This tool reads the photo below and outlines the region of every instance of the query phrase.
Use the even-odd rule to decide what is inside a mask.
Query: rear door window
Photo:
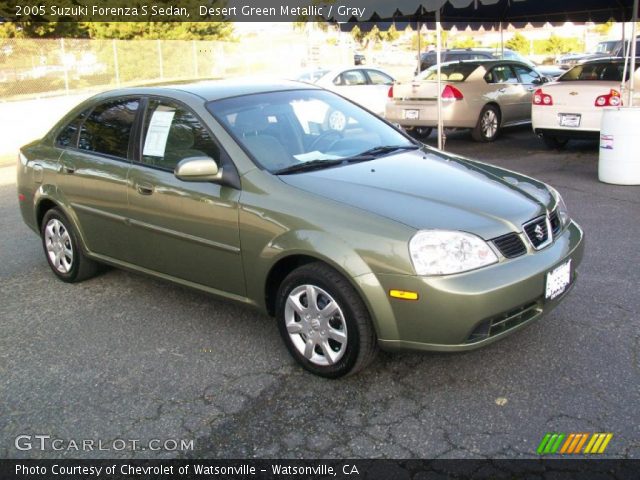
[[[81,127],[78,144],[79,149],[125,159],[128,158],[128,150],[132,128],[139,105],[139,99],[121,99],[107,102],[96,106]]]
[[[518,78],[512,68],[508,65],[498,65],[492,69],[492,73],[491,77],[485,75],[485,79],[490,83],[504,83],[515,84],[519,83]],[[490,80],[486,79],[490,78]]]
[[[349,70],[337,76],[334,81],[334,85],[345,86],[367,85],[367,80],[363,71],[359,70]]]

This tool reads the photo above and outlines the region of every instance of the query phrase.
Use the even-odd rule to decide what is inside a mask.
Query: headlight
[[[562,228],[566,227],[570,221],[570,217],[565,203],[562,197],[556,189],[548,185],[549,190],[556,201],[556,207]]]
[[[484,240],[474,235],[465,232],[436,230],[422,230],[415,234],[409,242],[409,251],[417,275],[443,275],[463,272],[496,263],[498,259],[493,251]]]

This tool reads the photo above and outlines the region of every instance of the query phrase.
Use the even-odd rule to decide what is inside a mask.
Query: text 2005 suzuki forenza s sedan
[[[434,150],[419,144],[376,116],[333,93],[300,83],[261,84],[225,82],[117,90],[92,97],[63,118],[44,138],[22,148],[18,168],[18,193],[24,222],[41,235],[46,259],[59,279],[74,283],[95,274],[97,262],[146,273],[258,307],[276,317],[280,333],[294,358],[305,368],[324,377],[337,377],[363,369],[379,348],[450,351],[465,350],[488,344],[516,330],[551,310],[572,287],[582,255],[582,230],[571,220],[561,197],[553,188],[523,175]]]

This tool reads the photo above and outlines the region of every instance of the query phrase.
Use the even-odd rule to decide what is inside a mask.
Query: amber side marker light
[[[418,300],[419,296],[417,292],[408,291],[400,290],[391,290],[390,289],[389,294],[391,297],[406,300]]]

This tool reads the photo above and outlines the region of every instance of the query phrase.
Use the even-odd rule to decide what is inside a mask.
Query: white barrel
[[[640,185],[640,107],[625,107],[621,108],[604,108],[601,126],[598,173],[600,182],[622,185]]]

